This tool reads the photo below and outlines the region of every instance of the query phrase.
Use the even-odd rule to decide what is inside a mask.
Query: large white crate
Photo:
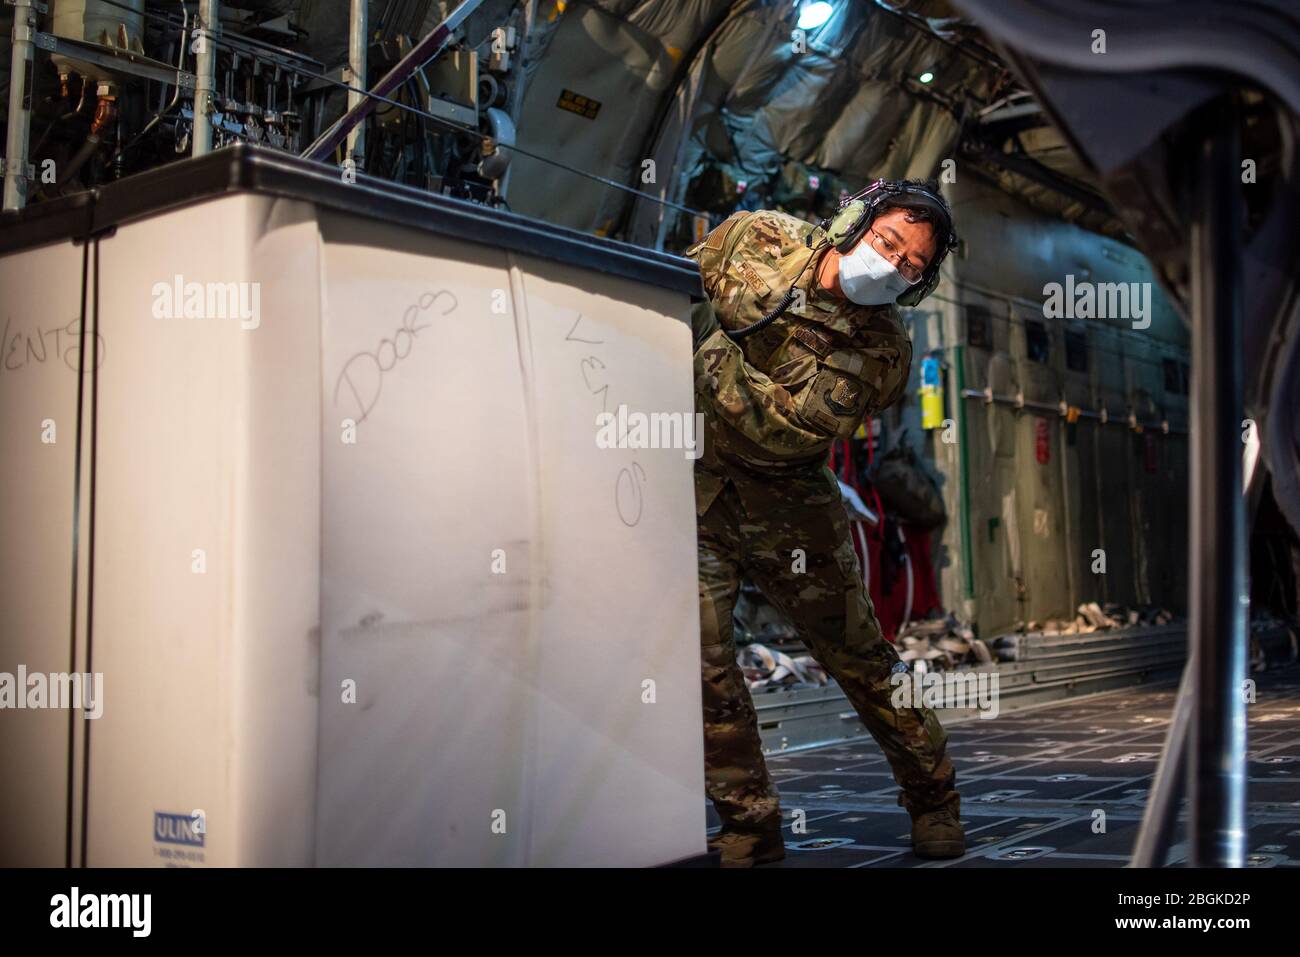
[[[133,209],[114,185],[99,204],[117,228],[89,244],[86,324],[98,309],[99,367],[83,376],[80,475],[77,471],[77,354],[69,352],[81,310],[83,248],[44,221],[45,245],[12,242],[32,221],[16,222],[0,267],[12,368],[0,369],[0,440],[8,491],[0,503],[0,672],[92,670],[104,673],[104,715],[90,722],[62,711],[0,710],[0,858],[6,864],[86,863],[92,866],[362,864],[649,865],[702,853],[704,838],[692,463],[681,450],[597,449],[595,416],[602,408],[691,412],[689,295],[680,284],[638,280],[627,250],[548,228],[413,194],[376,200],[307,166],[239,150],[194,164],[206,178],[184,206]],[[157,285],[183,282],[258,284],[260,321],[156,317]],[[203,844],[177,843],[178,821],[203,811]],[[75,502],[79,502],[78,597],[72,597]],[[672,273],[649,253],[647,277]],[[42,422],[53,419],[58,441],[42,442]]]

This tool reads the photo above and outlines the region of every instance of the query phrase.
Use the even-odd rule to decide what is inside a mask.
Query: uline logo
[[[195,826],[200,819],[192,815],[186,815],[155,812],[154,828],[155,832],[155,840],[159,842],[201,847],[204,846],[205,831]]]

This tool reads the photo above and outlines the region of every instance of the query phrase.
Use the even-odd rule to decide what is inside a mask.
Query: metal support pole
[[[1193,159],[1191,252],[1192,400],[1189,572],[1189,660],[1194,663],[1193,693],[1197,706],[1192,717],[1188,756],[1190,866],[1240,867],[1244,865],[1246,720],[1243,685],[1246,674],[1246,564],[1241,442],[1243,410],[1241,220],[1239,150],[1236,113],[1231,101],[1225,100],[1204,111],[1203,138]]]
[[[536,0],[526,0],[523,7],[522,29],[518,39],[508,111],[516,130],[520,127],[523,95],[526,81],[529,47],[536,19]],[[500,198],[508,200],[508,192],[513,164],[506,169],[497,186],[497,193]]]
[[[1188,739],[1194,707],[1195,660],[1193,656],[1185,667],[1180,684],[1170,726],[1156,771],[1135,846],[1131,867],[1157,867],[1163,865],[1169,849],[1186,780]],[[1253,514],[1253,499],[1258,496],[1261,483],[1253,480],[1257,474],[1259,442],[1257,433],[1252,429],[1246,438],[1242,456],[1243,469],[1242,490],[1245,515]]]
[[[199,27],[204,33],[204,41],[196,55],[196,78],[192,138],[192,156],[198,157],[212,151],[213,137],[212,117],[214,112],[216,51],[216,45],[211,39],[219,34],[219,0],[200,0]]]
[[[370,94],[387,97],[403,83],[418,69],[442,52],[455,32],[463,26],[468,18],[484,4],[485,0],[464,0],[443,22],[415,45],[355,106],[351,106],[343,116],[320,135],[301,155],[307,159],[322,161],[328,158],[353,129],[373,111],[377,102]]]
[[[31,93],[27,84],[33,53],[36,16],[31,0],[15,0],[12,33],[12,52],[4,175],[4,190],[3,209],[17,210],[26,206],[29,182],[28,172],[30,125],[30,105]]]
[[[349,60],[347,84],[358,89],[350,89],[347,94],[348,111],[358,107],[365,97],[361,90],[367,89],[368,0],[351,0],[349,27]],[[346,158],[352,159],[356,170],[364,169],[365,145],[365,123],[358,123],[347,135]]]
[[[1171,844],[1180,801],[1184,793],[1187,745],[1195,701],[1194,697],[1195,661],[1190,658],[1184,669],[1163,750],[1157,767],[1134,849],[1131,867],[1146,868],[1163,866]]]

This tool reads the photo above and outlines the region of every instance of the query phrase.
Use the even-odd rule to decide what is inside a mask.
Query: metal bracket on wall
[[[195,75],[184,71],[177,71],[175,67],[136,53],[44,33],[36,33],[33,44],[40,49],[76,60],[167,84],[179,84],[182,89],[195,89]]]

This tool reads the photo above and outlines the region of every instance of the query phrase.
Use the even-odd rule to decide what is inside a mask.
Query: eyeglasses
[[[874,228],[870,228],[871,240],[873,249],[893,264],[903,278],[910,284],[916,285],[923,277],[925,269],[917,267],[905,257],[897,244],[877,232]]]

